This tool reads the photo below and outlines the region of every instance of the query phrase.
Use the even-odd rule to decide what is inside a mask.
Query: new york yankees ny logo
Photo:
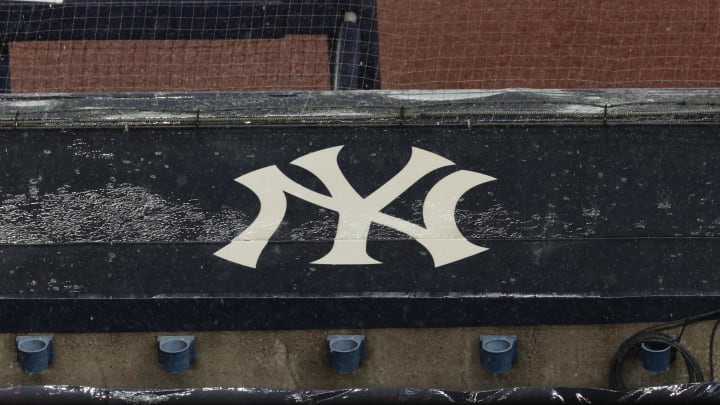
[[[440,168],[454,165],[454,163],[438,155],[413,146],[409,162],[393,177],[367,197],[361,197],[344,176],[337,162],[338,155],[343,146],[336,146],[310,153],[294,160],[291,164],[305,169],[314,174],[325,186],[331,195],[325,195],[309,189],[290,179],[275,165],[262,168],[238,177],[235,181],[246,186],[258,196],[261,205],[259,215],[250,225],[227,245],[214,254],[220,258],[252,268],[256,267],[260,255],[285,216],[287,206],[286,193],[338,213],[338,225],[332,248],[326,255],[311,263],[330,265],[365,265],[381,263],[368,255],[366,249],[368,235],[372,222],[392,228],[409,236],[425,247],[432,257],[436,268],[488,250],[469,241],[460,233],[455,220],[455,208],[461,196],[471,188],[496,179],[481,173],[464,170],[459,170],[444,177],[433,186],[425,197],[423,205],[424,227],[386,214],[380,211],[426,175]]]

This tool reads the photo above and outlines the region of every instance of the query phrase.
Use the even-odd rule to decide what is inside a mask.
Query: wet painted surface
[[[718,156],[711,148],[720,146],[711,127],[647,127],[608,128],[598,127],[489,127],[470,130],[439,128],[249,129],[123,133],[118,131],[14,132],[3,135],[1,192],[3,293],[7,297],[135,297],[139,298],[188,296],[264,297],[269,295],[308,296],[444,296],[541,295],[600,296],[687,295],[711,293],[720,285],[713,267],[720,215],[717,208]],[[370,266],[326,266],[309,264],[329,250],[337,223],[336,213],[290,197],[285,218],[254,270],[216,258],[212,253],[239,233],[257,215],[259,202],[248,189],[231,181],[234,177],[275,163],[301,183],[323,192],[318,180],[287,164],[298,156],[333,145],[345,145],[337,161],[350,183],[364,196],[382,185],[407,162],[412,145],[424,148],[454,161],[459,168],[491,174],[499,180],[471,189],[457,206],[457,226],[468,239],[491,250],[435,270],[420,244],[389,228],[374,227],[369,235],[368,252],[384,263]],[[420,223],[423,194],[441,177],[432,172],[384,210],[388,214]]]
[[[9,311],[34,311],[57,299],[64,299],[49,321],[53,327],[86,330],[151,330],[161,328],[239,328],[451,326],[490,324],[621,322],[662,320],[710,309],[719,303],[720,278],[715,270],[720,227],[720,140],[714,125],[592,125],[370,126],[66,129],[5,129],[0,138],[0,251],[2,305]],[[234,178],[274,165],[295,183],[326,196],[329,190],[316,176],[290,162],[309,153],[342,145],[336,161],[327,162],[328,169],[337,166],[356,193],[368,197],[407,165],[413,148],[420,148],[455,163],[428,173],[380,211],[420,227],[435,214],[423,212],[429,190],[447,176],[462,171],[482,173],[497,179],[468,189],[457,204],[454,220],[463,238],[487,251],[435,268],[432,254],[409,235],[388,226],[370,225],[366,253],[380,264],[332,265],[312,263],[330,252],[337,232],[339,213],[286,193],[287,209],[253,269],[213,255],[257,220],[262,200]],[[41,320],[19,318],[6,321],[3,328],[39,327]],[[146,323],[139,314],[146,309],[161,315]],[[189,320],[167,313],[174,308],[190,312]],[[202,317],[213,310],[212,320]]]

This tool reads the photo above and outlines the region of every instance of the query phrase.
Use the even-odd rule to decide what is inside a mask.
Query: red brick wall
[[[709,0],[607,0],[595,1],[561,0],[379,0],[379,25],[383,87],[396,89],[489,88],[520,87],[551,88],[635,87],[720,87],[720,2]]]
[[[720,87],[720,2],[712,0],[603,0],[594,2],[574,0],[378,0],[381,78],[383,89],[497,88],[514,87],[552,88],[635,87]],[[11,47],[12,92],[79,92],[221,90],[321,90],[329,88],[327,42],[325,37],[289,36],[280,40],[103,42],[52,42],[14,43]]]
[[[214,91],[275,90],[297,89],[310,90],[324,90],[330,88],[327,46],[327,38],[322,36],[288,36],[277,40],[232,40],[212,41],[208,40],[148,41],[74,41],[20,42],[11,44],[11,91],[16,92],[127,92],[203,90]]]

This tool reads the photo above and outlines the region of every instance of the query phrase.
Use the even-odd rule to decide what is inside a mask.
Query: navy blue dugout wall
[[[0,269],[3,274],[0,296],[3,331],[36,330],[75,331],[202,330],[460,326],[664,321],[706,312],[720,306],[718,263],[720,160],[717,92],[708,90],[620,91],[522,91],[459,93],[449,102],[450,92],[175,94],[127,94],[74,97],[7,96],[0,100]]]

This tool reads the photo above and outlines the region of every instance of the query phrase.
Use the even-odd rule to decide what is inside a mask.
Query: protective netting
[[[564,0],[456,1],[380,1],[378,13],[380,30],[382,79],[384,87],[397,89],[440,88],[495,88],[518,87],[549,88],[639,87],[716,87],[720,82],[720,3],[711,1],[637,0],[611,0],[589,1]]]
[[[274,0],[235,1],[81,0],[25,1],[4,0],[0,2],[0,85],[11,92],[68,92],[294,90],[369,89],[493,89],[513,87],[548,88],[667,87],[718,87],[720,83],[720,2],[709,0],[602,0],[593,2],[572,0],[343,0],[328,1]]]
[[[106,41],[58,41],[16,42],[11,45],[11,92],[125,92],[197,90],[216,91],[271,90],[275,89],[328,90],[328,61],[326,40],[317,36],[292,36],[270,40],[253,39],[241,40],[159,40],[137,41],[112,40]]]

